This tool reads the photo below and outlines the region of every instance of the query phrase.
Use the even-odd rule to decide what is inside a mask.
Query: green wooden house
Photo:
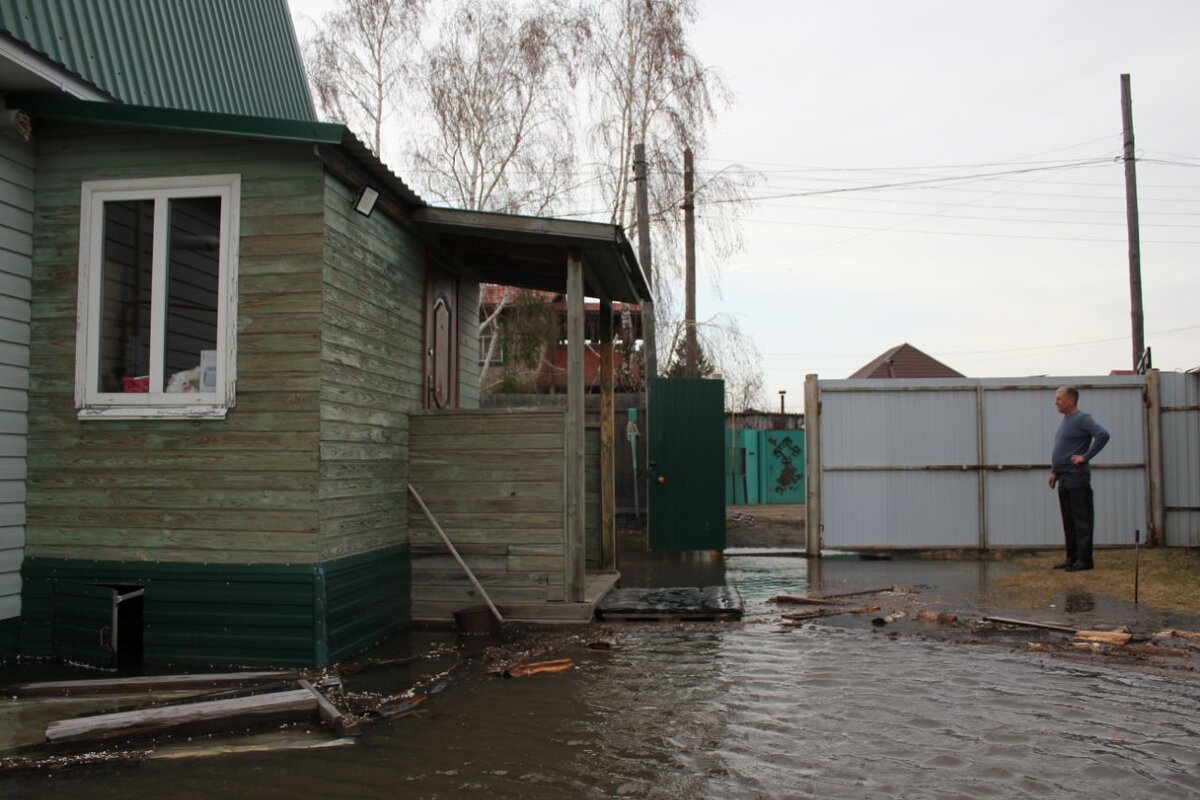
[[[608,413],[590,434],[583,415],[583,298],[637,302],[650,295],[628,242],[616,226],[430,208],[342,126],[313,120],[291,29],[282,0],[198,4],[240,22],[220,41],[200,37],[194,75],[183,52],[149,47],[186,26],[166,0],[103,1],[130,18],[97,22],[94,3],[0,0],[0,78],[7,126],[0,136],[0,282],[0,548],[0,654],[58,658],[110,666],[128,658],[149,663],[323,665],[352,654],[417,619],[436,621],[478,599],[411,508],[406,487],[416,485],[507,614],[522,620],[583,620],[612,581],[611,331],[598,344],[609,353]],[[480,280],[567,292],[571,311],[571,392],[566,411],[479,411],[476,306]],[[222,46],[244,78],[229,85],[199,62]],[[144,35],[106,40],[103,29],[136,24]],[[275,82],[275,91],[239,92],[240,84]],[[123,48],[123,70],[102,69]]]

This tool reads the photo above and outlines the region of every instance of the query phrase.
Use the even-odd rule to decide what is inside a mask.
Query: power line
[[[884,228],[865,226],[756,219],[746,218],[738,221],[751,224],[768,224],[881,232],[892,231],[900,233],[975,237],[1025,239],[1086,242],[1126,242],[1125,238],[1095,238],[1058,236],[1027,234],[1007,234],[980,232],[964,232],[917,229],[903,229],[898,227]],[[1143,240],[1144,243],[1161,244],[1185,244],[1189,245],[1200,244],[1200,240]]]
[[[1046,345],[1042,345],[1014,348],[1000,348],[977,350],[951,351],[939,351],[940,356],[992,355],[1010,353],[1023,353],[1045,351],[1127,341],[1129,336],[1123,336]],[[762,355],[774,358],[814,358],[818,357],[867,358],[878,354],[848,353],[798,353],[764,352]],[[1151,335],[1163,336],[1178,333],[1200,330],[1200,325],[1187,326],[1148,332]]]

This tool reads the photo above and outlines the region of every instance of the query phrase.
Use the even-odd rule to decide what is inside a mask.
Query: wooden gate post
[[[614,447],[615,427],[613,334],[612,303],[601,297],[599,309],[600,369],[600,479],[601,503],[601,569],[611,571],[617,569],[615,514],[615,462]]]
[[[1146,374],[1145,402],[1147,447],[1146,451],[1149,507],[1147,543],[1156,546],[1165,545],[1165,521],[1162,431],[1162,414],[1159,370],[1150,368]]]
[[[807,473],[806,500],[806,555],[811,558],[820,558],[822,543],[821,516],[821,478],[820,431],[820,393],[817,374],[808,374],[805,378],[805,468]]]
[[[565,453],[566,481],[565,560],[564,581],[566,602],[583,602],[585,592],[586,538],[585,511],[585,400],[584,366],[585,350],[583,255],[579,249],[570,249],[567,261],[567,337],[568,343],[566,441]]]

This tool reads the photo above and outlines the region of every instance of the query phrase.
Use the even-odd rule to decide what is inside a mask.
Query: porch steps
[[[596,609],[597,618],[604,622],[625,621],[648,621],[671,622],[694,621],[724,621],[741,619],[743,611],[743,600],[735,588],[724,586],[700,587],[644,588],[629,587],[615,590],[605,596]]]

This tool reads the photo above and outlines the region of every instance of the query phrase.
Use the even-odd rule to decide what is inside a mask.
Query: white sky
[[[703,61],[717,68],[737,97],[714,129],[699,175],[736,164],[762,173],[753,194],[768,196],[1108,159],[1106,163],[962,182],[952,187],[875,190],[761,201],[746,217],[746,251],[722,266],[699,254],[702,286],[698,317],[733,313],[762,351],[768,401],[786,388],[789,408],[800,402],[805,373],[840,379],[893,345],[907,341],[971,377],[1104,374],[1131,366],[1129,285],[1121,140],[1119,74],[1131,73],[1137,156],[1176,163],[1138,162],[1146,339],[1161,369],[1200,367],[1200,3],[1192,1],[1018,0],[990,3],[943,0],[874,2],[704,0],[693,42]],[[290,0],[294,15],[320,16],[330,0]],[[698,198],[698,215],[728,213]],[[721,294],[710,287],[719,270]],[[405,164],[390,165],[404,177]]]

